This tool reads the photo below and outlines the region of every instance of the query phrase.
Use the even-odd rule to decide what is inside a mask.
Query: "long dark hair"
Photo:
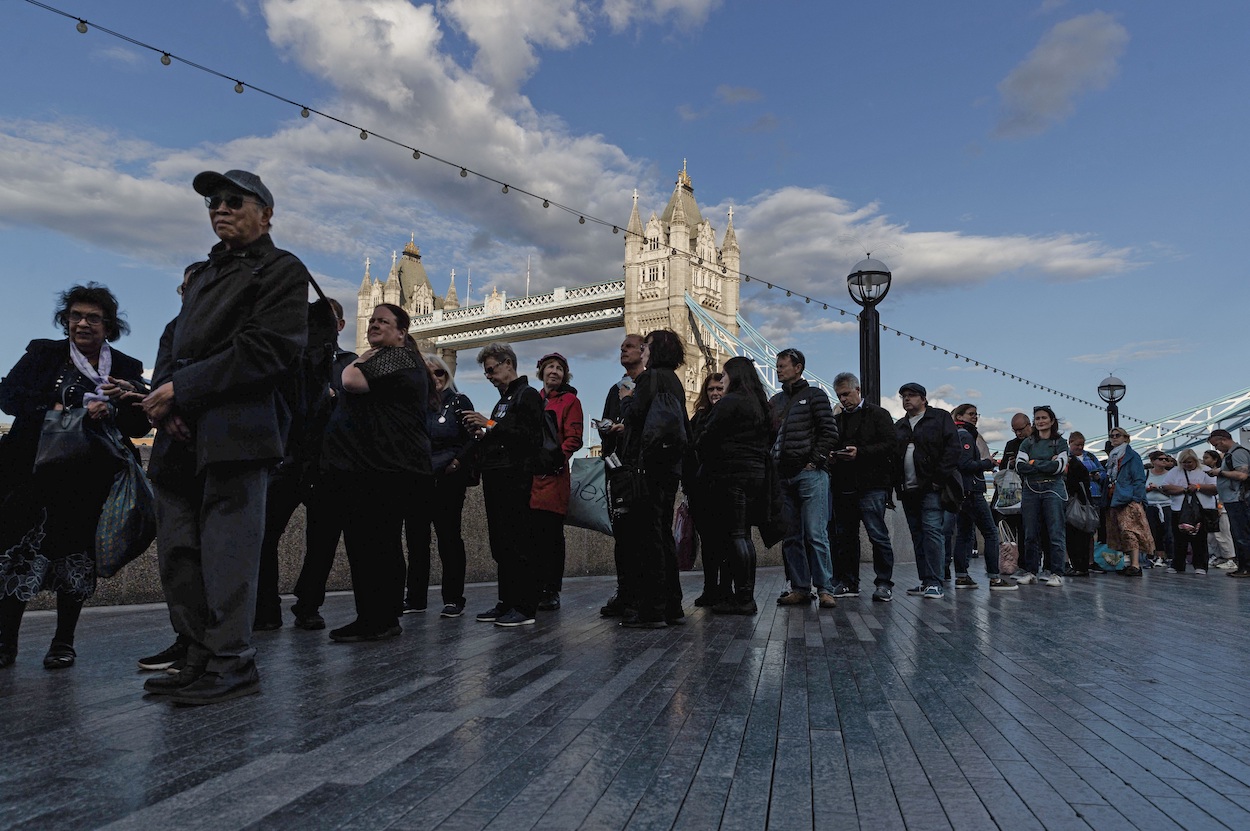
[[[727,383],[726,393],[737,393],[753,404],[753,408],[757,410],[757,415],[762,419],[768,412],[768,401],[754,363],[749,357],[735,357],[728,360],[723,368]]]
[[[1062,440],[1063,436],[1059,429],[1060,425],[1059,420],[1052,408],[1046,405],[1043,405],[1032,408],[1035,416],[1038,412],[1045,412],[1050,416],[1052,423],[1049,439],[1056,440],[1054,439]],[[1034,421],[1034,432],[1038,439],[1042,438]]]
[[[54,314],[54,323],[63,329],[66,336],[70,335],[69,312],[73,304],[80,303],[98,306],[103,312],[106,340],[113,342],[130,332],[130,327],[120,314],[118,301],[106,286],[93,282],[77,284],[59,294],[57,310]]]
[[[696,401],[695,408],[696,412],[710,408],[712,405],[708,395],[708,386],[715,381],[723,381],[725,377],[723,373],[717,372],[712,372],[703,381],[699,395]]]
[[[675,369],[683,364],[685,359],[684,348],[679,336],[673,331],[666,329],[657,329],[647,334],[643,342],[650,341],[647,365],[647,369]]]

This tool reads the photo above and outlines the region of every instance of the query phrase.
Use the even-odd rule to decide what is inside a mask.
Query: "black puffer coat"
[[[778,435],[773,454],[780,475],[787,478],[795,476],[810,463],[818,469],[826,469],[829,452],[837,445],[838,433],[828,395],[823,390],[812,386],[803,378],[783,386],[783,390],[772,397],[769,402],[773,424]]]

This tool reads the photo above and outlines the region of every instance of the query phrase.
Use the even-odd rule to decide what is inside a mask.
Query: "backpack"
[[[666,467],[681,464],[689,438],[689,430],[684,401],[670,392],[660,391],[652,401],[643,424],[640,445],[640,459],[644,468],[654,466]]]
[[[534,475],[558,475],[565,467],[565,458],[562,447],[563,440],[555,411],[548,409],[544,409],[542,423],[542,446],[538,453],[535,462]]]

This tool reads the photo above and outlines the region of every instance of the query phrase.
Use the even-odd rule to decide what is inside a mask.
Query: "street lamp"
[[[1125,396],[1126,386],[1122,380],[1114,376],[1108,376],[1099,384],[1098,393],[1100,397],[1107,405],[1107,429],[1108,435],[1114,429],[1119,427],[1119,418],[1118,403]]]
[[[870,253],[867,258],[856,264],[852,273],[847,276],[847,288],[853,300],[864,308],[860,315],[860,366],[861,392],[864,399],[879,406],[881,398],[880,359],[880,332],[879,315],[875,307],[887,295],[893,276],[885,264],[872,258]]]

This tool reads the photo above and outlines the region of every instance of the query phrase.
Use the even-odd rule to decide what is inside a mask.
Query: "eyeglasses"
[[[434,368],[432,371],[433,375],[439,378],[444,378],[448,375],[447,371],[441,368]]]
[[[971,418],[975,419],[979,418],[979,413],[974,411],[966,412],[963,414],[963,418]]]
[[[494,375],[498,368],[499,368],[500,364],[496,363],[497,364],[487,365],[483,364],[483,371],[485,376],[489,377]]]
[[[71,324],[79,323],[84,321],[93,326],[97,326],[103,323],[104,319],[102,315],[97,313],[91,313],[85,314],[71,311],[68,315],[68,319]]]
[[[205,196],[204,201],[209,210],[216,210],[223,202],[230,210],[237,210],[241,208],[245,202],[252,201],[261,204],[256,200],[240,194],[217,194],[212,196]]]
[[[1109,433],[1109,438],[1123,438],[1127,439],[1128,435],[1124,433],[1117,432]]]

